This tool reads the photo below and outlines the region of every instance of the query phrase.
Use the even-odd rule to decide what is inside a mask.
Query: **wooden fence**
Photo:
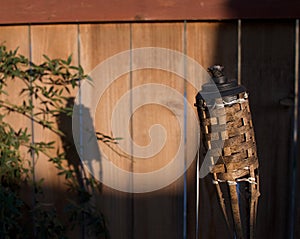
[[[294,96],[298,97],[298,91],[295,87],[298,80],[298,51],[296,38],[297,28],[296,20],[232,20],[228,21],[185,21],[136,23],[132,22],[112,23],[104,23],[9,25],[0,25],[0,42],[5,42],[8,47],[14,49],[18,46],[21,53],[37,63],[41,62],[43,53],[52,58],[73,56],[73,63],[82,65],[87,73],[107,58],[123,51],[143,47],[161,47],[185,53],[206,68],[213,64],[223,64],[229,77],[238,78],[250,93],[250,102],[256,135],[260,165],[261,193],[258,210],[257,238],[288,238],[290,228],[291,218],[295,216],[295,226],[294,238],[300,238],[299,222],[300,218],[299,189],[295,196],[296,207],[291,215],[290,208],[293,195],[291,185],[293,165],[293,133],[296,129],[293,121],[295,112],[299,114],[294,105]],[[106,217],[112,239],[180,239],[187,231],[187,238],[195,238],[196,224],[196,166],[194,161],[187,173],[187,195],[184,189],[184,176],[165,188],[152,192],[141,194],[133,194],[116,191],[104,185],[102,192],[97,198],[97,204]],[[146,166],[140,162],[136,169],[150,171],[156,169],[158,164],[165,164],[170,156],[177,150],[179,137],[178,124],[172,119],[174,115],[161,107],[140,108],[133,117],[132,129],[134,141],[142,145],[149,144],[148,128],[155,123],[161,123],[174,139],[167,143],[167,147],[162,156],[153,157]],[[150,82],[164,84],[183,92],[185,85],[172,74],[155,70],[144,70],[121,76],[106,92],[106,98],[97,109],[100,131],[108,134],[111,110],[118,99],[129,90],[136,86]],[[199,238],[227,238],[228,233],[210,177],[200,179]],[[63,180],[56,176],[57,170],[41,157],[35,167],[37,179],[43,177],[47,183],[46,201],[59,205],[64,196]],[[35,125],[33,129],[35,140],[55,140],[58,144],[62,144],[59,137]],[[108,153],[117,165],[124,168],[131,167],[124,159],[112,153]],[[26,125],[30,128],[31,122],[10,118],[16,126]],[[193,103],[196,91],[192,88],[188,93],[188,100]],[[10,95],[21,86],[12,84]],[[288,101],[290,96],[291,105],[280,104],[284,98]],[[184,214],[186,198],[187,199],[186,218]],[[126,125],[120,116],[120,124]],[[299,180],[299,163],[297,172]]]

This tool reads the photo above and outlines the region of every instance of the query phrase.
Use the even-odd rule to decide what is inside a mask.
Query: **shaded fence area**
[[[0,42],[12,49],[19,47],[19,52],[37,64],[42,61],[44,54],[51,58],[66,58],[72,54],[73,64],[80,64],[87,73],[109,58],[124,51],[131,51],[136,48],[149,47],[167,48],[185,54],[195,60],[205,69],[214,64],[224,64],[226,75],[230,78],[236,78],[248,89],[257,144],[260,167],[260,187],[261,194],[258,207],[257,238],[300,238],[300,223],[299,184],[294,185],[294,181],[299,181],[299,156],[297,150],[300,141],[295,137],[299,132],[299,117],[299,107],[295,102],[298,97],[299,41],[299,26],[297,20],[249,20],[195,21],[146,22],[56,24],[6,25],[0,26]],[[163,239],[196,238],[196,160],[194,160],[186,173],[171,184],[154,192],[136,194],[121,192],[102,185],[101,193],[94,196],[97,209],[104,214],[111,239]],[[181,141],[181,130],[176,119],[174,112],[181,112],[183,106],[172,104],[172,98],[166,98],[168,108],[158,105],[145,105],[132,112],[134,102],[142,99],[130,98],[123,113],[132,115],[129,122],[123,120],[123,115],[117,115],[119,124],[130,131],[130,136],[135,143],[144,146],[151,142],[148,131],[154,123],[163,125],[168,136],[162,151],[146,160],[135,158],[128,159],[117,151],[102,145],[104,152],[114,164],[123,169],[138,172],[151,172],[165,165],[175,156]],[[150,83],[163,84],[185,94],[189,104],[193,105],[195,96],[198,90],[188,85],[178,75],[158,69],[143,69],[123,74],[107,88],[102,98],[98,102],[94,119],[95,130],[111,136],[111,119],[114,107],[125,93],[139,86]],[[199,208],[199,238],[227,238],[228,233],[211,179],[209,176],[199,180],[200,201]],[[64,212],[60,206],[66,194],[63,178],[57,176],[57,171],[54,166],[41,156],[35,165],[35,181],[45,177],[45,202],[54,203],[62,216]],[[36,141],[45,140],[54,141],[63,148],[63,139],[52,133],[27,120],[12,117],[8,120],[16,127],[27,125]],[[14,101],[23,101],[14,94],[21,86],[12,83],[9,87],[9,94],[15,97]],[[70,124],[62,120],[57,122],[62,130],[70,132]],[[85,238],[84,233],[78,233],[74,238]],[[73,91],[70,96],[76,97],[78,91]],[[123,141],[133,143],[127,137]],[[147,94],[138,96],[147,98]]]

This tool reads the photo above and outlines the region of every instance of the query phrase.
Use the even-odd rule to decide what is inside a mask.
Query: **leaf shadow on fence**
[[[103,238],[109,238],[109,235],[104,218],[104,216],[95,202],[95,195],[102,192],[102,183],[97,179],[101,179],[101,154],[99,149],[92,118],[90,114],[90,110],[82,105],[74,104],[75,99],[73,97],[69,97],[66,102],[66,108],[72,108],[75,113],[71,115],[65,112],[58,114],[56,119],[58,128],[63,134],[60,136],[66,162],[68,166],[66,170],[60,172],[65,175],[69,189],[77,193],[78,201],[73,206],[75,205],[75,214],[79,213],[80,220],[81,232],[83,235],[83,239],[85,234],[90,235],[103,235]],[[100,170],[96,178],[94,176],[95,173],[91,164],[95,161],[99,165],[98,169]],[[93,150],[86,153],[84,151],[86,145],[92,146]],[[89,134],[82,133],[88,126]],[[90,163],[90,165],[86,165],[82,161]],[[80,112],[79,116],[76,112]],[[88,134],[90,138],[86,138]]]

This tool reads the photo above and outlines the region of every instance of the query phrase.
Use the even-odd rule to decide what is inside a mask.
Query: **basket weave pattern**
[[[259,191],[258,160],[254,132],[248,98],[248,96],[245,92],[240,94],[230,103],[226,102],[222,99],[216,99],[214,105],[207,106],[203,100],[199,113],[201,129],[205,148],[209,154],[211,161],[210,171],[213,176],[213,182],[216,186],[223,212],[228,223],[228,218],[221,188],[218,183],[227,183],[229,187],[229,193],[231,201],[231,206],[235,230],[238,238],[245,238],[242,227],[240,211],[238,201],[238,193],[236,188],[237,182],[245,181],[249,183],[250,193],[251,195],[249,200],[250,204],[250,227],[250,238],[254,238],[254,229],[256,218],[257,203],[259,195]]]

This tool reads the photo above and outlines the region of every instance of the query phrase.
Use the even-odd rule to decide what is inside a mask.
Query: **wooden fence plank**
[[[129,24],[84,24],[80,26],[81,43],[80,48],[81,55],[80,55],[82,67],[88,72],[91,71],[103,62],[114,55],[130,49],[130,28]],[[122,239],[133,238],[132,233],[132,196],[128,193],[124,193],[111,188],[102,184],[102,193],[96,197],[97,204],[105,217],[111,239]],[[111,126],[112,118],[112,114],[117,102],[130,88],[129,74],[124,74],[118,78],[110,85],[99,100],[99,102],[96,102],[99,99],[92,99],[97,103],[97,107],[95,117],[95,131],[103,133],[112,137],[123,137],[123,135],[112,135],[112,130]],[[119,149],[118,145],[112,145],[108,148],[106,144],[99,142],[99,145],[102,151],[101,155],[106,155],[116,166],[130,171],[131,163],[130,157],[123,157],[124,153]],[[125,116],[119,113],[117,116],[119,126],[126,129],[129,127],[123,119]],[[118,71],[120,65],[113,65],[111,71]],[[99,76],[91,74],[92,77],[104,79],[111,76]],[[124,112],[125,113],[130,110],[130,102],[128,102]],[[111,173],[112,178],[118,179],[120,175]],[[130,142],[129,138],[123,138],[122,142]],[[119,63],[124,65],[124,62]]]
[[[25,57],[29,57],[29,35],[28,26],[7,26],[0,28],[0,44],[4,44],[7,48],[7,50],[16,50],[18,47],[18,53],[24,55]],[[24,98],[18,95],[23,87],[26,87],[21,81],[17,80],[10,80],[8,86],[7,91],[9,94],[9,99],[11,103],[18,104],[22,104]],[[31,127],[31,120],[27,118],[16,113],[11,113],[6,120],[10,123],[17,128],[24,127],[28,127],[30,133]]]
[[[300,170],[299,157],[300,142],[298,138],[297,148],[297,157],[296,179],[296,194],[294,199],[295,201],[295,206],[296,210],[294,215],[295,223],[294,221],[295,229],[294,236],[295,238],[299,238],[300,236],[300,229],[298,225],[300,224],[300,195],[299,190],[297,190],[299,188]],[[299,138],[300,133],[300,129],[298,127],[298,136]],[[298,125],[300,125],[300,121],[298,117]],[[299,114],[298,112],[298,116],[299,118]],[[299,108],[298,111],[299,113]]]
[[[134,172],[150,172],[161,168],[173,160],[181,143],[181,137],[180,126],[178,123],[173,110],[181,117],[183,117],[183,105],[173,105],[174,99],[168,97],[168,91],[161,95],[149,86],[145,91],[143,95],[133,95],[133,101],[146,101],[154,95],[158,98],[162,98],[166,101],[164,105],[149,104],[145,104],[136,111],[133,115],[133,136],[134,142],[145,147],[150,143],[149,130],[152,125],[159,124],[166,129],[167,136],[164,148],[152,157],[148,157],[144,159],[135,157],[134,168]],[[176,182],[160,190],[143,194],[134,195],[134,238],[149,238],[165,239],[170,238],[174,239],[183,237],[183,176]],[[183,23],[155,23],[151,24],[132,24],[132,48],[149,47],[160,47],[183,52]],[[144,69],[132,73],[132,87],[153,83],[159,84],[159,86],[168,86],[178,91],[183,97],[184,89],[184,82],[182,78],[170,72],[164,71],[157,69]],[[159,140],[154,137],[162,137],[161,131],[159,135],[154,135],[152,140]],[[149,61],[154,59],[149,54]],[[164,61],[164,59],[156,59]],[[149,96],[150,91],[151,97]]]
[[[296,208],[295,217],[295,232],[294,236],[295,238],[299,238],[300,236],[300,228],[296,225],[300,225],[300,191],[296,189],[300,189],[299,188],[300,176],[300,162],[299,164],[300,158],[300,133],[300,109],[299,102],[300,96],[299,91],[300,93],[299,74],[298,77],[298,87],[295,91],[297,97],[298,95],[298,133],[297,131],[298,138],[297,146],[296,151],[296,186],[295,190],[296,190],[296,194],[294,199],[295,201],[295,210]],[[299,72],[300,65],[299,67],[299,65],[295,67],[297,67]],[[298,32],[298,40],[300,34]],[[299,54],[300,52],[298,52],[298,56],[299,58]],[[296,47],[295,50],[296,52]]]
[[[24,55],[25,57],[29,57],[29,35],[28,26],[7,26],[0,28],[0,44],[4,44],[7,48],[7,50],[16,50],[18,47],[18,53]],[[5,89],[9,94],[9,101],[14,104],[22,104],[24,97],[19,97],[18,93],[19,94],[21,90],[25,85],[21,81],[17,80],[10,80],[7,89]],[[28,127],[30,133],[31,127],[31,120],[23,116],[16,113],[11,113],[6,120],[18,129],[18,128],[23,127]]]
[[[205,70],[212,65],[219,64],[225,66],[225,73],[230,78],[235,78],[237,74],[237,26],[236,22],[219,23],[213,22],[209,23],[191,22],[187,24],[187,54],[198,62]],[[199,232],[200,238],[221,238],[229,236],[228,230],[218,202],[215,186],[212,184],[210,175],[205,176],[207,177],[200,179],[200,198],[199,221]],[[191,90],[186,97],[195,97],[195,92]]]
[[[288,206],[290,198],[290,163],[292,135],[292,121],[293,107],[284,106],[280,104],[280,100],[285,99],[293,95],[294,88],[294,22],[288,21],[279,23],[269,22],[249,22],[247,21],[242,23],[242,82],[248,89],[250,93],[250,101],[252,112],[254,126],[256,135],[260,168],[261,195],[258,210],[258,238],[286,238],[288,230]]]
[[[187,25],[187,39],[188,55],[200,63],[199,64],[203,66],[206,71],[208,67],[216,64],[220,64],[224,66],[226,75],[230,78],[236,78],[237,74],[237,22],[205,22],[201,23],[197,22],[189,22]]]
[[[8,49],[10,49],[15,50],[18,46],[19,48],[18,52],[23,55],[27,57],[29,56],[29,47],[28,42],[29,44],[28,33],[28,26],[2,26],[0,29],[1,30],[0,39],[0,43],[6,45]]]
[[[7,50],[14,50],[18,48],[18,53],[23,55],[29,59],[29,35],[28,26],[6,26],[4,27],[0,27],[0,44],[4,44],[7,48]],[[26,96],[20,96],[21,90],[27,86],[19,79],[12,79],[7,82],[7,86],[2,89],[8,92],[8,96],[6,97],[1,93],[1,100],[4,100],[5,98],[12,103],[18,105],[22,105],[23,100],[28,100]],[[3,120],[10,124],[17,132],[20,128],[24,129],[26,128],[29,130],[27,132],[32,135],[32,131],[31,120],[21,114],[12,112],[6,117]],[[26,185],[22,185],[21,192],[21,197],[25,202],[28,206],[32,208],[34,202],[33,191],[32,185]],[[32,158],[30,153],[28,153],[28,148],[21,148],[21,156],[23,157],[31,163],[32,163]],[[24,219],[32,222],[31,218]]]
[[[78,63],[77,54],[77,29],[76,25],[37,25],[31,27],[31,38],[32,60],[34,63],[39,64],[45,61],[43,55],[47,55],[49,58],[54,59],[60,58],[67,59],[69,55],[73,54],[73,59],[72,64],[77,65]],[[44,180],[43,186],[44,190],[43,197],[38,197],[44,205],[54,205],[58,210],[59,216],[63,218],[65,213],[64,213],[66,202],[68,195],[66,188],[64,176],[57,176],[58,171],[52,163],[48,161],[44,155],[40,154],[39,158],[36,161],[35,169],[37,181],[43,178]],[[61,152],[65,150],[64,146],[66,142],[58,135],[42,127],[41,125],[35,124],[34,127],[34,139],[36,143],[42,141],[47,142],[54,141],[56,147],[59,147]],[[66,126],[69,127],[72,122],[61,122],[69,118],[62,115],[57,118],[53,118],[52,120],[57,123],[56,127],[61,130],[67,135],[71,133]],[[72,158],[68,158],[70,164],[79,158],[75,155],[72,155]],[[66,95],[66,97],[74,97],[76,91],[73,91],[70,95]],[[42,107],[39,102],[34,101],[35,107]],[[54,150],[49,154],[53,154],[50,156],[55,156],[57,150]]]

